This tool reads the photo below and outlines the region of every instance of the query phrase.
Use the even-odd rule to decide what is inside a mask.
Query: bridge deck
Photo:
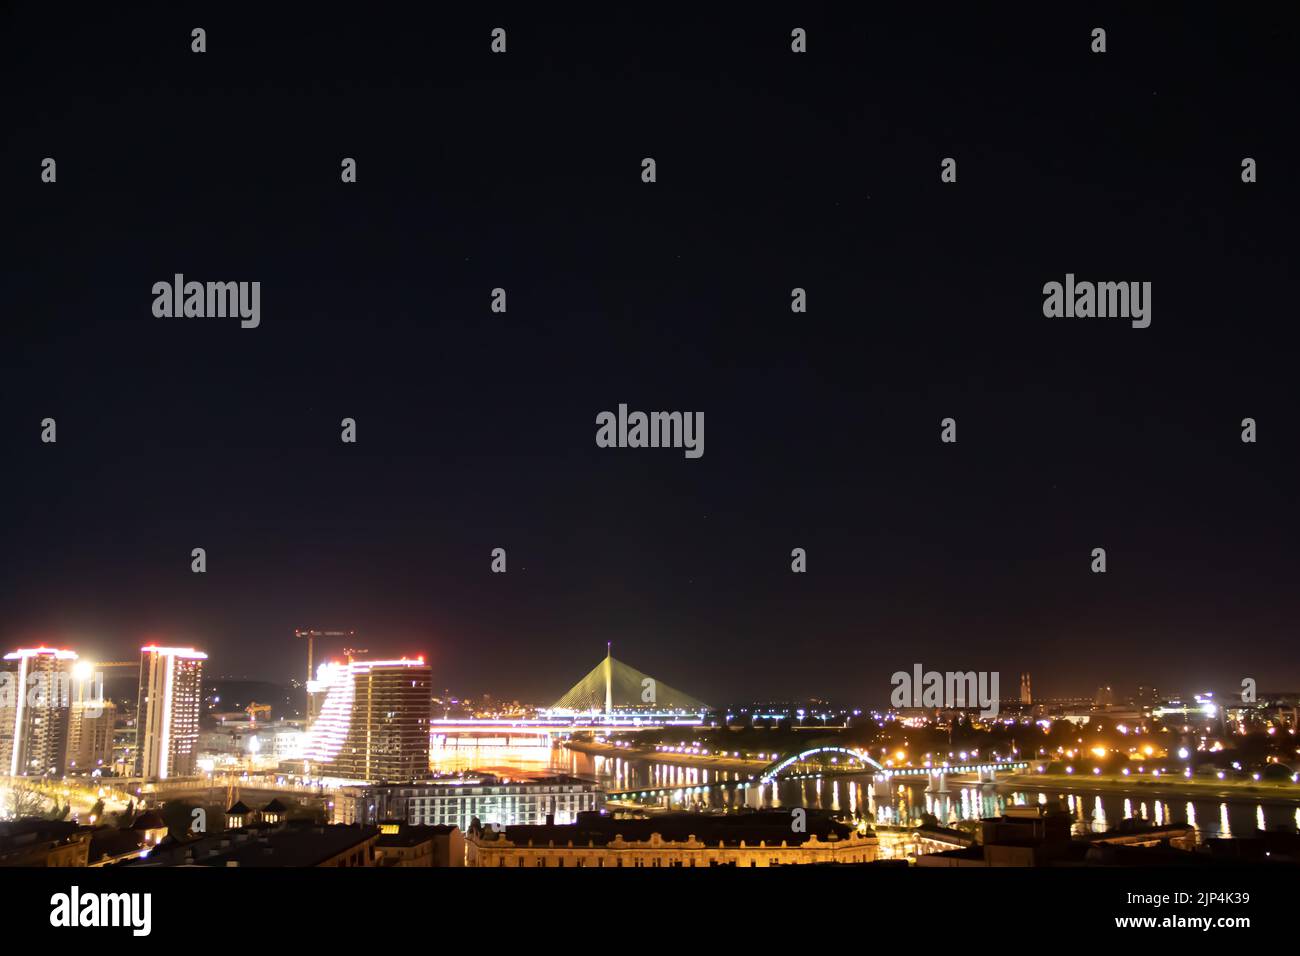
[[[951,765],[935,767],[905,767],[880,770],[858,768],[838,770],[826,770],[808,773],[796,773],[773,778],[779,780],[792,780],[831,777],[869,776],[876,778],[962,774],[985,772],[1012,772],[1029,767],[1027,762],[1012,763]],[[647,797],[677,793],[732,788],[742,789],[764,784],[761,779],[752,775],[746,780],[727,780],[702,783],[646,787],[606,792],[607,799]]]

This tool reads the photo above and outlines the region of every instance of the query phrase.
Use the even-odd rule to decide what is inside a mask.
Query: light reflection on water
[[[1181,797],[1128,796],[1121,792],[1087,791],[1063,793],[1037,789],[1012,790],[951,785],[948,793],[928,793],[923,786],[895,784],[879,795],[870,776],[844,776],[775,781],[765,786],[713,788],[707,784],[750,780],[750,773],[577,753],[562,748],[484,748],[437,752],[434,766],[443,770],[484,769],[557,772],[596,779],[610,791],[677,786],[698,788],[671,798],[674,809],[739,807],[771,808],[806,806],[892,824],[915,824],[927,813],[945,825],[999,815],[1009,806],[1039,805],[1057,799],[1072,817],[1074,833],[1101,832],[1130,817],[1158,824],[1189,822],[1204,837],[1250,834],[1257,828],[1300,827],[1300,810],[1291,804],[1263,803],[1256,800],[1186,800]]]

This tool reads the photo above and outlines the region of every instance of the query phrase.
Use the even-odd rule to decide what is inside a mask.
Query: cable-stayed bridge
[[[654,678],[612,657],[612,646],[607,645],[607,656],[547,710],[551,715],[635,715],[639,713],[690,715],[701,717],[711,709],[709,705]]]
[[[709,705],[612,657],[612,648],[607,645],[607,656],[550,707],[541,710],[535,718],[448,718],[431,720],[433,735],[488,738],[508,747],[514,740],[599,731],[654,729],[674,726],[697,727],[711,709]]]

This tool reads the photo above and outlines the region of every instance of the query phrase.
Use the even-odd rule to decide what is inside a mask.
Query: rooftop
[[[186,841],[166,841],[145,858],[125,864],[132,866],[174,866],[187,865],[220,867],[230,865],[250,867],[308,867],[317,866],[371,840],[379,834],[378,828],[352,825],[313,825],[304,823],[272,827],[243,828]]]
[[[412,825],[401,822],[395,832],[381,832],[376,844],[379,847],[413,847],[441,836],[446,836],[456,831],[458,827],[447,825]],[[380,822],[381,831],[392,825]]]
[[[605,845],[620,837],[627,842],[646,842],[656,833],[666,842],[685,842],[692,838],[703,843],[737,846],[742,842],[751,846],[763,841],[769,845],[799,845],[815,836],[818,840],[849,839],[856,831],[848,825],[836,822],[827,815],[813,811],[807,812],[805,832],[794,832],[790,811],[772,810],[722,815],[691,813],[670,813],[643,819],[617,818],[589,812],[579,814],[578,823],[567,825],[517,825],[504,828],[503,837],[514,844],[555,845]],[[489,840],[495,836],[489,831],[483,835]]]

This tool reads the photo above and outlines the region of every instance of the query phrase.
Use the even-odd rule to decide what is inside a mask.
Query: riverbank
[[[1157,778],[1116,775],[1014,774],[998,780],[998,788],[1023,789],[1056,789],[1065,792],[1091,792],[1095,791],[1164,797],[1243,799],[1251,798],[1300,805],[1300,786],[1289,782],[1232,781],[1213,779],[1177,777],[1172,776]]]
[[[752,772],[763,770],[771,761],[728,757],[706,756],[622,747],[602,743],[570,740],[563,743],[566,748],[580,753],[610,757],[617,757],[721,771],[742,772]]]

